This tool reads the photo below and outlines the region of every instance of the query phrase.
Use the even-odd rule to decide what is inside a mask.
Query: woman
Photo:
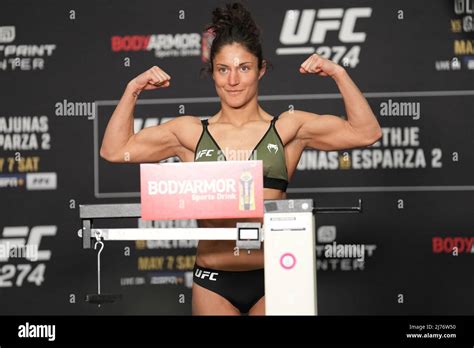
[[[133,112],[136,101],[141,92],[170,86],[171,77],[161,69],[155,66],[130,81],[107,126],[100,153],[103,158],[112,162],[157,162],[176,155],[183,162],[229,159],[262,159],[264,167],[264,199],[285,199],[287,182],[291,179],[304,148],[311,148],[329,151],[367,146],[376,142],[381,136],[381,129],[367,101],[342,67],[313,53],[299,68],[299,73],[326,76],[334,79],[343,97],[348,117],[347,121],[332,115],[320,115],[298,110],[285,111],[275,118],[260,107],[257,100],[259,80],[265,75],[266,63],[263,59],[259,30],[247,9],[238,2],[213,10],[213,22],[205,29],[213,31],[214,36],[210,52],[209,67],[222,108],[213,116],[203,121],[193,116],[182,116],[160,125],[144,129],[133,135]],[[251,315],[264,315],[263,249],[249,253],[237,250],[233,241],[200,241],[198,245],[192,295],[192,310],[194,315],[238,315],[245,312]],[[235,227],[237,220],[224,219],[220,220],[199,220],[199,227]],[[204,271],[214,272],[213,277],[199,278]],[[236,154],[245,154],[244,158],[236,158]]]

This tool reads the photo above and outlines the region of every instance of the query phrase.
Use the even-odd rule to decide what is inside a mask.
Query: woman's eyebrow
[[[220,63],[216,63],[216,65],[224,66],[225,67],[229,67],[227,65]],[[251,63],[253,62],[243,62],[239,64],[239,66],[244,64]]]

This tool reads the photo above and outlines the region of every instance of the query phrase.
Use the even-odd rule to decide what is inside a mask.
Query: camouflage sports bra
[[[288,184],[288,176],[285,157],[284,147],[280,137],[275,126],[275,122],[279,119],[276,115],[272,120],[268,129],[262,138],[252,151],[250,157],[246,160],[262,160],[263,164],[264,182],[264,187],[277,189],[285,192]],[[224,153],[221,149],[208,130],[208,120],[206,119],[201,121],[203,126],[203,130],[196,148],[194,161],[216,161],[222,158],[226,160]]]

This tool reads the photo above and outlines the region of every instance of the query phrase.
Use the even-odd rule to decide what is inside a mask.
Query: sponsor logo
[[[440,254],[441,253],[457,255],[460,254],[474,254],[474,237],[432,237],[432,252],[436,254]]]
[[[120,279],[120,285],[123,286],[143,285],[145,284],[145,278],[143,277],[124,277]]]
[[[5,71],[9,70],[13,71],[18,70],[24,71],[39,70],[44,70],[46,61],[44,57],[51,57],[56,48],[56,44],[21,44],[17,45],[12,43],[16,37],[16,28],[13,26],[4,26],[0,28],[0,69]]]
[[[9,43],[15,40],[15,27],[13,26],[1,26],[0,29],[0,43]]]
[[[7,246],[11,248],[15,248],[30,247],[38,250],[40,244],[43,237],[56,235],[57,226],[49,225],[44,226],[35,226],[30,229],[26,226],[8,226],[3,228],[3,237],[5,238],[0,239],[0,262],[5,262],[9,261],[10,254],[10,250],[7,250]],[[30,261],[48,261],[51,257],[51,250],[42,250],[37,252],[35,259]]]
[[[0,174],[0,188],[17,188],[26,187],[27,190],[37,191],[42,190],[53,190],[57,189],[57,173],[53,172],[48,173],[37,173],[15,174]]]
[[[303,44],[307,43],[320,44],[324,42],[328,31],[337,31],[339,40],[344,43],[357,43],[364,42],[366,38],[366,33],[362,32],[354,32],[356,21],[360,18],[367,18],[371,16],[372,9],[368,7],[363,8],[351,8],[345,9],[341,8],[321,9],[317,11],[315,9],[293,10],[288,10],[285,16],[280,36],[280,42],[284,44]]]
[[[26,190],[55,190],[57,187],[57,175],[54,171],[49,173],[26,173]]]
[[[211,179],[209,180],[199,179],[193,180],[163,180],[159,181],[149,180],[147,183],[149,195],[165,195],[186,194],[190,193],[194,194],[201,193],[236,193],[236,183],[234,179]]]
[[[111,48],[113,52],[127,52],[150,51],[154,51],[156,58],[173,57],[196,56],[201,55],[201,35],[198,33],[176,33],[174,34],[166,34],[136,35],[112,36],[111,41]]]
[[[315,52],[325,58],[333,60],[336,63],[342,62],[344,66],[353,68],[357,66],[359,62],[359,57],[361,48],[360,45],[347,46],[347,44],[359,44],[365,42],[367,36],[365,32],[355,32],[356,22],[362,18],[369,18],[372,13],[372,8],[368,7],[362,7],[360,8],[334,8],[318,9],[288,10],[285,15],[280,34],[280,42],[283,46],[276,49],[276,55],[303,54],[310,54]],[[332,46],[319,46],[316,48],[312,45],[319,45],[325,43],[327,36],[331,32],[337,32],[338,45]]]
[[[335,240],[336,236],[336,226],[323,225],[318,228],[317,233],[317,239],[319,243],[329,243]]]
[[[204,156],[205,157],[212,157],[214,150],[212,149],[205,149],[198,151],[198,152],[196,156],[196,160]]]
[[[192,281],[193,272],[182,272],[176,273],[168,272],[164,272],[157,275],[150,275],[149,280],[149,284],[154,285],[183,285],[187,288],[192,288],[193,280]]]
[[[153,285],[177,285],[182,283],[183,281],[182,277],[174,276],[151,276],[150,279],[150,284]]]
[[[271,153],[277,154],[276,153],[278,152],[278,146],[275,144],[271,144],[270,142],[267,146],[268,151]]]
[[[4,174],[0,175],[0,188],[17,187],[21,187],[23,186],[25,182],[26,174]]]
[[[216,277],[217,277],[219,273],[217,272],[212,272],[203,270],[199,268],[196,268],[194,275],[198,278],[203,279],[209,278],[209,280],[213,281],[217,281]]]
[[[0,288],[5,287],[21,287],[25,283],[32,283],[39,287],[44,281],[44,277],[46,266],[44,262],[35,264],[36,261],[50,261],[52,253],[49,249],[40,249],[40,245],[43,238],[55,236],[57,231],[57,226],[51,225],[35,226],[30,229],[28,226],[8,226],[3,228],[3,237],[0,241],[0,262],[11,262],[15,258],[28,260],[31,263],[4,264],[0,269]]]

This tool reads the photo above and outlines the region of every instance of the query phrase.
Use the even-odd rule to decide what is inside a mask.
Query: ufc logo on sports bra
[[[212,149],[203,149],[205,150],[200,150],[197,154],[196,159],[200,159],[199,158],[204,156],[209,157],[211,157],[214,150]]]
[[[209,278],[209,280],[215,281],[218,279],[214,278],[218,275],[218,272],[214,272],[204,271],[200,269],[196,269],[195,276],[202,279]]]

